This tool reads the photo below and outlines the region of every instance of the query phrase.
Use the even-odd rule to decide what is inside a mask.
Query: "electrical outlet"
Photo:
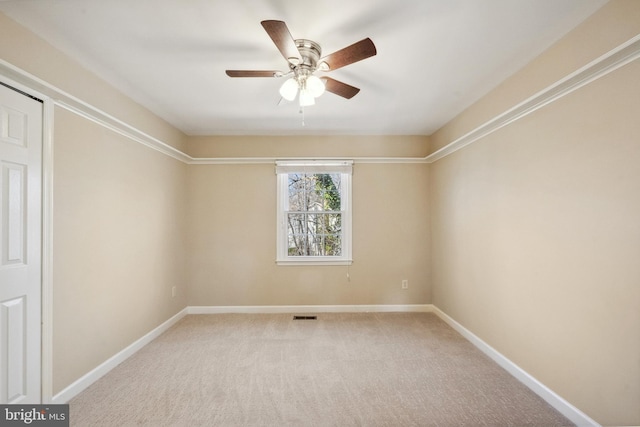
[[[175,297],[176,295],[176,286],[173,286],[172,289],[172,297]]]
[[[402,280],[402,289],[408,289],[408,281],[409,280],[406,279]]]

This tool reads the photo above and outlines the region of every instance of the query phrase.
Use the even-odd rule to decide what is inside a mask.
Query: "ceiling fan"
[[[315,98],[319,97],[326,90],[349,100],[358,93],[360,89],[350,85],[326,76],[318,77],[313,74],[317,71],[326,72],[332,71],[375,55],[377,54],[376,48],[371,39],[367,38],[353,44],[324,57],[321,57],[322,52],[319,44],[313,41],[305,39],[293,39],[285,23],[277,20],[264,20],[261,24],[273,41],[280,52],[287,61],[289,70],[285,72],[274,70],[269,71],[257,70],[226,70],[226,74],[231,77],[289,77],[280,88],[280,96],[289,101],[293,101],[299,92],[299,107],[303,107],[315,104]]]

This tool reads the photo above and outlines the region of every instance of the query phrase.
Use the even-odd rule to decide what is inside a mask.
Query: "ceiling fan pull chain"
[[[305,114],[304,107],[302,106],[300,106],[300,110],[299,111],[302,115],[302,125],[304,128],[305,124]]]

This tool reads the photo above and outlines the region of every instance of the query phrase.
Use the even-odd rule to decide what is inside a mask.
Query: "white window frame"
[[[331,161],[321,160],[305,161],[276,161],[277,187],[277,255],[276,261],[278,265],[352,265],[352,169],[353,161],[349,160]],[[289,199],[288,190],[288,176],[291,173],[341,173],[341,203],[342,223],[341,256],[288,256],[288,231],[286,217]]]

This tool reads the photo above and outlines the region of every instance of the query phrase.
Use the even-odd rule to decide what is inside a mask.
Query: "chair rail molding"
[[[565,77],[504,112],[500,114],[424,158],[428,163],[432,163],[453,153],[518,120],[592,82],[639,58],[640,54],[640,34],[639,34]]]

